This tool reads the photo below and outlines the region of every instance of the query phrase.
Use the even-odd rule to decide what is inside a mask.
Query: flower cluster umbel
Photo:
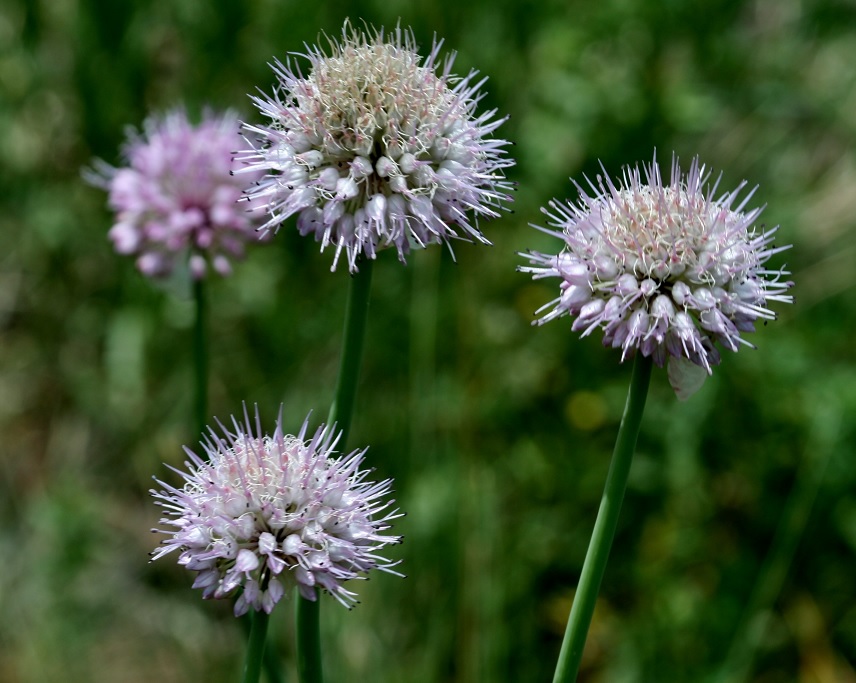
[[[341,42],[332,41],[329,56],[318,47],[307,48],[308,72],[305,76],[290,60],[272,65],[280,84],[272,96],[251,98],[270,124],[244,126],[263,142],[238,156],[249,173],[265,172],[264,178],[247,193],[250,199],[266,204],[270,215],[262,231],[277,230],[285,220],[296,213],[299,232],[335,249],[332,270],[344,249],[352,273],[361,254],[374,259],[378,249],[394,246],[402,262],[410,249],[457,238],[488,243],[478,226],[478,217],[496,218],[512,186],[502,171],[514,163],[503,155],[508,142],[490,136],[505,121],[492,110],[475,116],[483,81],[474,70],[462,79],[451,74],[454,53],[440,65],[437,59],[442,42],[436,42],[424,61],[416,52],[413,35],[400,27],[386,35],[382,30],[366,35],[345,24]]]
[[[167,512],[161,523],[171,528],[157,531],[169,535],[152,555],[152,560],[179,550],[179,564],[199,573],[193,586],[202,589],[204,598],[225,598],[244,587],[233,608],[237,617],[252,608],[270,613],[287,588],[295,585],[305,599],[316,601],[316,588],[325,590],[348,608],[357,602],[355,593],[343,586],[346,581],[360,577],[373,568],[393,573],[396,564],[377,554],[384,546],[401,542],[401,537],[383,533],[401,513],[389,509],[395,501],[382,499],[390,493],[391,481],[366,482],[369,470],[360,469],[366,449],[338,457],[332,457],[341,432],[322,424],[307,441],[308,417],[297,436],[283,434],[281,413],[273,436],[263,435],[257,411],[254,430],[246,410],[243,425],[233,418],[233,432],[220,425],[223,437],[210,430],[202,445],[207,458],[203,459],[187,448],[189,473],[177,470],[186,480],[181,489],[157,480],[164,490],[150,492]]]
[[[256,222],[248,204],[238,204],[246,185],[261,175],[234,177],[231,172],[241,165],[233,163],[234,150],[242,143],[237,115],[230,111],[217,115],[208,111],[199,125],[192,125],[183,110],[175,110],[161,117],[150,117],[145,121],[142,134],[131,131],[124,150],[127,166],[115,168],[100,162],[97,173],[89,175],[90,181],[109,191],[109,205],[118,214],[109,234],[117,253],[137,255],[136,265],[144,275],[156,277],[169,276],[181,260],[186,261],[194,278],[202,279],[210,266],[222,276],[231,273],[230,258],[242,258],[246,242],[259,240]]]
[[[670,357],[670,378],[680,396],[684,391],[682,378],[690,362],[708,374],[720,360],[715,341],[735,352],[741,344],[752,346],[741,334],[753,331],[756,320],[772,320],[776,316],[767,306],[771,300],[790,304],[792,297],[786,293],[793,283],[783,278],[789,273],[764,267],[771,256],[790,247],[773,247],[775,229],[754,228],[762,207],[743,212],[754,190],[738,201],[746,182],[716,198],[718,181],[706,187],[711,174],[695,158],[685,176],[673,158],[670,183],[664,185],[656,159],[645,168],[645,183],[638,167],[626,169],[618,186],[608,177],[598,176],[597,184],[589,182],[593,197],[578,185],[579,205],[551,201],[545,212],[555,230],[538,228],[565,241],[560,254],[524,253],[532,265],[519,268],[536,278],[559,277],[561,295],[537,311],[547,311],[538,324],[566,315],[574,316],[573,329],[587,335],[600,327],[604,332],[604,345],[622,348],[622,360],[635,349],[662,365]]]

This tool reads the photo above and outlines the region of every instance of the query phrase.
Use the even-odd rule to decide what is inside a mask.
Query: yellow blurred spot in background
[[[597,429],[603,424],[606,412],[604,402],[601,396],[594,392],[582,390],[572,394],[568,400],[565,407],[566,417],[572,426],[583,431],[591,431]]]

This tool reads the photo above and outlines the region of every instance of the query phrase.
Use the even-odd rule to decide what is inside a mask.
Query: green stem
[[[258,683],[260,676],[264,654],[266,637],[269,620],[269,615],[263,611],[254,611],[252,615],[252,622],[248,644],[243,679],[243,683]]]
[[[365,260],[360,263],[360,270],[352,276],[346,306],[342,353],[335,394],[327,420],[328,425],[336,423],[341,435],[338,447],[341,452],[346,452],[358,381],[369,302],[373,261]],[[296,602],[297,638],[297,660],[300,683],[322,683],[323,679],[319,631],[320,619],[320,606],[316,590],[315,601],[308,600],[298,595]]]
[[[268,683],[284,683],[285,679],[281,664],[276,655],[275,649],[266,645],[263,654],[263,666]],[[252,627],[253,619],[253,611],[249,611],[240,621],[248,641]],[[270,638],[270,628],[269,628],[267,637]]]
[[[307,600],[298,594],[296,602],[297,658],[298,680],[302,683],[322,683],[323,677],[319,632],[320,628],[320,605],[319,596],[316,589],[315,601]]]
[[[265,672],[266,672],[268,683],[284,683],[284,676],[281,670],[279,660],[271,647],[265,647],[263,655],[263,663]]]
[[[193,284],[193,288],[196,307],[193,342],[194,346],[194,384],[195,388],[194,403],[194,415],[198,434],[203,436],[208,420],[207,412],[208,372],[207,308],[204,280],[196,279]]]
[[[651,374],[652,360],[637,352],[634,362],[631,381],[626,404],[618,434],[599,510],[570,614],[553,681],[557,683],[573,683],[576,679],[582,657],[583,651],[616,528],[645,404]]]
[[[352,275],[346,306],[342,353],[335,395],[328,417],[327,425],[336,422],[341,433],[339,448],[344,453],[348,440],[360,367],[371,285],[373,260],[365,260],[359,263],[360,270]]]

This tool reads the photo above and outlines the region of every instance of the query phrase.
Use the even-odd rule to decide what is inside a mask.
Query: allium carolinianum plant
[[[496,218],[512,186],[502,171],[515,163],[504,155],[508,142],[490,137],[506,118],[496,118],[496,109],[475,115],[484,80],[473,70],[463,79],[451,74],[454,55],[439,63],[440,42],[435,42],[426,59],[417,54],[412,32],[400,29],[363,33],[345,23],[341,42],[330,40],[330,54],[311,46],[303,56],[309,63],[306,74],[289,60],[272,65],[279,83],[273,96],[251,98],[269,124],[244,126],[263,142],[237,157],[246,163],[247,172],[265,172],[265,176],[248,194],[249,198],[266,204],[270,215],[262,231],[278,230],[283,221],[296,214],[299,234],[316,236],[322,247],[335,247],[334,270],[344,249],[352,273],[361,254],[374,259],[378,249],[395,246],[402,262],[410,249],[457,238],[488,243],[479,227],[478,218]]]
[[[233,609],[237,617],[251,609],[270,612],[289,587],[296,586],[304,599],[316,601],[316,587],[325,590],[347,608],[357,603],[356,594],[343,585],[350,579],[362,578],[373,568],[399,575],[393,568],[396,564],[377,554],[383,547],[400,542],[402,538],[384,533],[401,513],[390,509],[395,501],[383,499],[390,493],[392,480],[367,481],[370,470],[360,469],[366,449],[334,458],[334,451],[340,435],[333,427],[321,425],[307,440],[308,417],[297,436],[283,434],[281,413],[272,437],[263,434],[257,412],[254,426],[246,412],[243,424],[232,418],[234,432],[220,425],[222,437],[212,430],[202,443],[205,460],[186,448],[190,460],[182,489],[157,480],[164,490],[150,492],[167,512],[161,523],[170,528],[154,530],[168,535],[151,559],[179,550],[178,563],[198,574],[193,586],[202,589],[204,598],[227,598],[243,587]]]
[[[231,172],[241,166],[233,161],[234,150],[242,144],[237,115],[229,111],[220,114],[206,113],[199,125],[192,125],[183,110],[176,110],[161,116],[152,116],[145,121],[142,133],[131,132],[123,150],[127,165],[117,168],[101,163],[96,174],[89,174],[90,181],[109,191],[109,205],[116,213],[116,221],[108,233],[117,252],[137,256],[136,266],[146,276],[169,276],[180,261],[187,262],[195,279],[203,278],[210,267],[223,276],[231,273],[230,258],[242,258],[246,242],[259,240],[256,221],[248,203],[238,203],[247,184],[260,177],[261,173],[235,177]]]
[[[572,328],[586,336],[599,327],[604,330],[604,345],[622,348],[622,360],[636,349],[660,366],[669,358],[669,378],[678,395],[683,398],[695,391],[720,358],[715,341],[736,352],[740,345],[752,346],[742,334],[753,331],[756,321],[775,319],[768,302],[793,302],[786,293],[793,283],[783,278],[789,273],[764,267],[771,256],[790,247],[773,247],[775,229],[754,227],[763,207],[743,211],[754,190],[737,199],[747,182],[742,182],[735,190],[716,197],[719,180],[706,187],[711,175],[695,158],[685,176],[673,158],[670,183],[664,184],[656,159],[641,172],[639,167],[627,168],[619,185],[600,175],[591,195],[578,185],[579,203],[551,201],[545,212],[555,230],[538,228],[565,241],[560,254],[524,253],[533,265],[519,268],[537,278],[559,277],[561,295],[537,311],[549,311],[535,323],[541,324],[564,315],[575,317]]]
[[[537,312],[548,311],[537,324],[566,315],[575,318],[572,328],[584,336],[603,328],[605,345],[622,349],[621,360],[633,355],[633,368],[628,395],[596,520],[576,590],[554,676],[554,683],[573,683],[577,677],[598,594],[616,530],[645,404],[653,365],[669,364],[669,380],[680,399],[696,391],[720,359],[716,342],[733,351],[749,343],[741,335],[753,331],[756,321],[776,318],[768,306],[771,301],[790,303],[788,272],[765,267],[771,256],[790,247],[773,247],[775,230],[754,227],[762,208],[743,211],[755,190],[740,199],[745,180],[733,191],[716,196],[719,180],[709,186],[710,173],[694,158],[685,176],[673,157],[670,183],[664,184],[656,158],[643,169],[627,167],[619,184],[599,175],[596,184],[589,181],[593,196],[577,184],[579,203],[551,201],[545,212],[552,228],[538,228],[563,240],[565,246],[559,254],[523,253],[532,265],[519,268],[536,278],[559,277],[560,295]]]

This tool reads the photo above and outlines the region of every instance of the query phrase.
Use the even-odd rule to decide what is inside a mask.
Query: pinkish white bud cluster
[[[686,379],[687,360],[710,375],[712,366],[721,362],[715,341],[734,351],[747,342],[740,334],[753,331],[756,320],[772,320],[776,316],[767,306],[771,300],[790,304],[792,297],[786,293],[793,283],[784,279],[788,272],[763,267],[772,255],[790,247],[773,247],[775,228],[757,231],[754,226],[762,208],[742,211],[755,190],[738,202],[738,195],[746,185],[745,181],[735,190],[714,198],[719,180],[705,191],[710,174],[695,158],[684,177],[675,158],[672,164],[670,184],[664,186],[656,159],[645,168],[646,184],[638,167],[626,169],[621,183],[617,186],[608,178],[599,177],[596,185],[589,181],[594,197],[578,185],[579,205],[551,201],[544,212],[558,231],[537,228],[562,239],[566,247],[557,255],[534,253],[523,254],[533,265],[519,268],[536,278],[560,277],[560,296],[537,311],[548,311],[537,324],[565,315],[574,316],[573,329],[585,336],[600,327],[604,332],[604,345],[622,348],[622,360],[636,348],[661,366],[669,356],[671,381],[680,395],[691,392],[700,381]]]
[[[143,134],[131,133],[124,149],[127,166],[116,168],[101,163],[98,175],[89,175],[92,182],[108,190],[110,207],[118,214],[109,234],[117,253],[137,255],[136,266],[145,275],[155,277],[168,276],[181,260],[187,263],[194,278],[203,278],[210,267],[223,276],[231,273],[230,258],[242,258],[246,242],[259,240],[249,204],[237,204],[247,184],[262,175],[233,177],[232,172],[241,165],[233,163],[234,150],[242,143],[236,114],[228,111],[218,116],[208,112],[198,126],[192,125],[181,110],[145,120]]]
[[[344,249],[351,272],[357,270],[357,257],[375,258],[378,249],[394,245],[402,262],[410,249],[457,238],[488,243],[478,226],[478,217],[496,218],[511,188],[502,171],[515,163],[503,156],[508,142],[489,137],[506,119],[495,119],[496,110],[474,115],[485,79],[476,80],[476,71],[461,79],[451,74],[453,54],[438,68],[439,41],[424,61],[415,51],[413,35],[399,28],[387,35],[380,31],[370,37],[344,26],[341,44],[331,40],[332,55],[311,47],[304,56],[310,67],[306,76],[288,61],[273,66],[280,84],[273,96],[251,98],[270,124],[265,126],[245,125],[246,129],[261,138],[262,144],[240,155],[249,173],[263,172],[267,175],[248,193],[249,199],[266,203],[270,216],[262,231],[277,230],[286,219],[296,214],[299,234],[313,235],[323,248],[335,247],[333,270]]]
[[[206,460],[187,449],[189,472],[179,472],[186,481],[181,489],[157,480],[164,490],[151,492],[167,516],[161,520],[170,530],[155,530],[169,535],[152,555],[153,560],[179,550],[179,564],[198,573],[193,587],[202,589],[204,598],[226,598],[243,588],[233,608],[237,617],[252,608],[270,613],[288,588],[296,586],[304,599],[316,600],[316,588],[325,590],[348,608],[357,602],[356,594],[343,586],[347,580],[359,578],[373,568],[400,575],[392,569],[396,564],[377,554],[385,546],[401,542],[401,538],[383,533],[401,513],[388,510],[395,501],[382,499],[390,493],[391,480],[376,482],[365,481],[370,471],[359,469],[366,451],[355,451],[346,456],[332,457],[340,434],[331,427],[320,426],[307,441],[308,417],[297,436],[283,435],[281,414],[272,437],[263,435],[257,411],[254,430],[247,413],[243,425],[233,418],[234,433],[220,425],[223,438],[212,430],[202,443]]]

